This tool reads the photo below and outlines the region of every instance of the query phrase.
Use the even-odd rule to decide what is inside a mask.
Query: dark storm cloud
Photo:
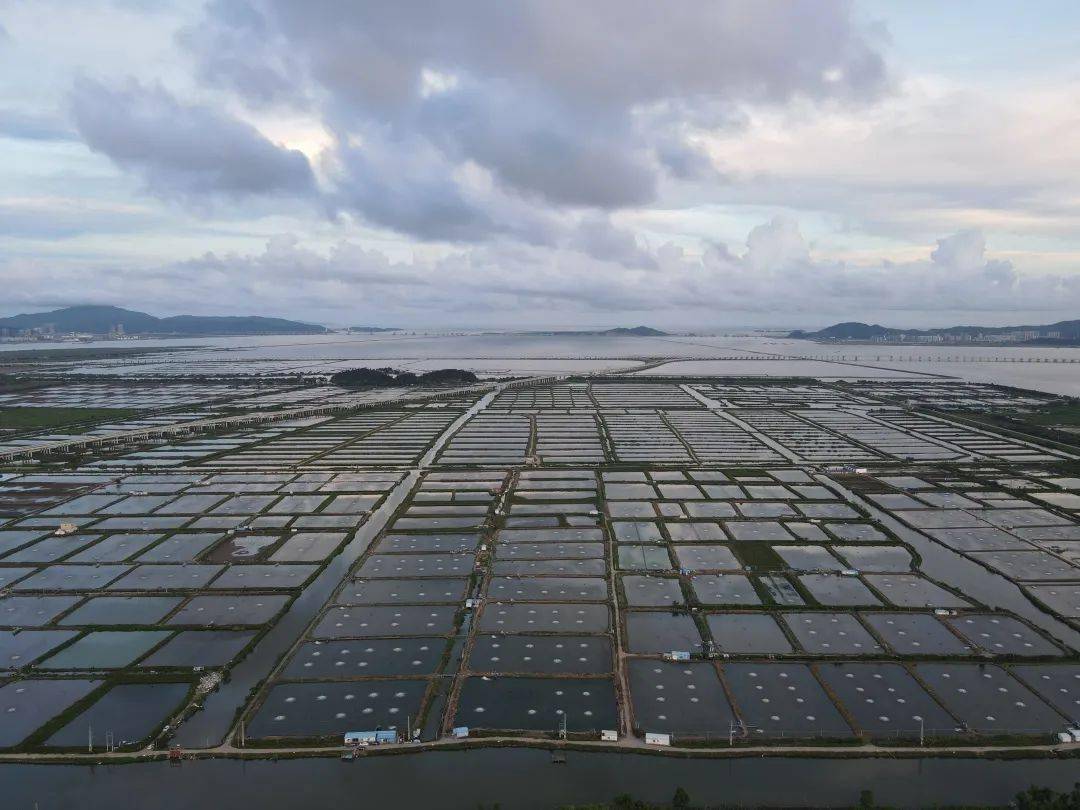
[[[496,237],[520,231],[537,240],[537,223],[565,210],[612,210],[650,204],[664,175],[682,179],[716,179],[707,156],[685,142],[681,124],[706,114],[720,125],[736,125],[740,103],[785,103],[795,98],[860,103],[882,94],[888,78],[874,42],[854,22],[847,0],[741,0],[680,4],[677,10],[653,0],[524,0],[512,3],[477,0],[453,3],[412,0],[390,3],[373,0],[213,0],[200,23],[183,31],[178,39],[196,57],[203,80],[239,94],[249,105],[302,107],[320,117],[337,137],[336,158],[342,166],[332,200],[373,222],[426,239],[475,239],[487,232]],[[478,194],[474,169],[483,172],[497,191]],[[411,168],[423,165],[423,180],[406,192],[396,188],[404,179],[422,180]]]
[[[133,80],[117,88],[87,79],[77,80],[70,98],[73,119],[81,137],[90,148],[109,157],[114,163],[141,176],[153,193],[166,197],[195,197],[201,195],[221,195],[233,197],[274,194],[303,195],[314,191],[314,178],[306,157],[301,152],[276,146],[252,126],[209,107],[183,104],[161,87],[146,87]]]

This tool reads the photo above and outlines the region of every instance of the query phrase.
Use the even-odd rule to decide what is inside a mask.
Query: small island
[[[408,371],[402,371],[387,367],[375,369],[363,367],[340,371],[331,376],[330,383],[337,386],[354,390],[385,387],[456,386],[474,384],[479,380],[474,373],[459,369],[440,369],[418,374]]]

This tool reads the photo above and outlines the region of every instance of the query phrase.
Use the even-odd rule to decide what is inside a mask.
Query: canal
[[[377,807],[470,808],[499,806],[506,810],[553,808],[566,804],[609,801],[623,792],[649,802],[669,802],[677,786],[687,790],[693,805],[853,806],[864,789],[872,790],[877,804],[896,806],[959,805],[1002,806],[1033,783],[1066,792],[1080,776],[1077,760],[881,759],[755,758],[720,760],[663,758],[632,754],[568,752],[565,764],[554,764],[548,750],[506,748],[372,757],[351,762],[328,759],[265,761],[217,760],[189,761],[174,766],[164,762],[90,767],[69,765],[0,765],[0,795],[7,810],[52,810],[138,807],[142,810],[168,810],[197,807],[227,807],[278,810],[297,807]]]

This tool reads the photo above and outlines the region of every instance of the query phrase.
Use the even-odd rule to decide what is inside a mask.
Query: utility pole
[[[92,753],[93,748],[92,745],[92,726],[88,725],[88,753]]]
[[[919,743],[920,747],[924,747],[924,719],[920,714],[919,718],[920,726],[920,738]]]

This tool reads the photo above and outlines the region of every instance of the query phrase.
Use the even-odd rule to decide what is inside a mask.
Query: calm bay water
[[[1080,364],[1059,361],[1080,361],[1080,348],[841,346],[758,336],[734,337],[714,336],[662,338],[562,335],[471,334],[459,335],[424,334],[231,337],[88,343],[87,348],[198,346],[185,352],[76,364],[78,372],[135,375],[242,374],[301,372],[327,372],[358,365],[388,365],[419,370],[452,366],[470,369],[482,375],[595,373],[631,370],[649,360],[668,359],[674,361],[642,372],[654,376],[697,375],[738,376],[814,376],[837,379],[917,379],[952,378],[975,382],[991,382],[1080,397]],[[0,344],[0,351],[63,348],[69,344]]]

